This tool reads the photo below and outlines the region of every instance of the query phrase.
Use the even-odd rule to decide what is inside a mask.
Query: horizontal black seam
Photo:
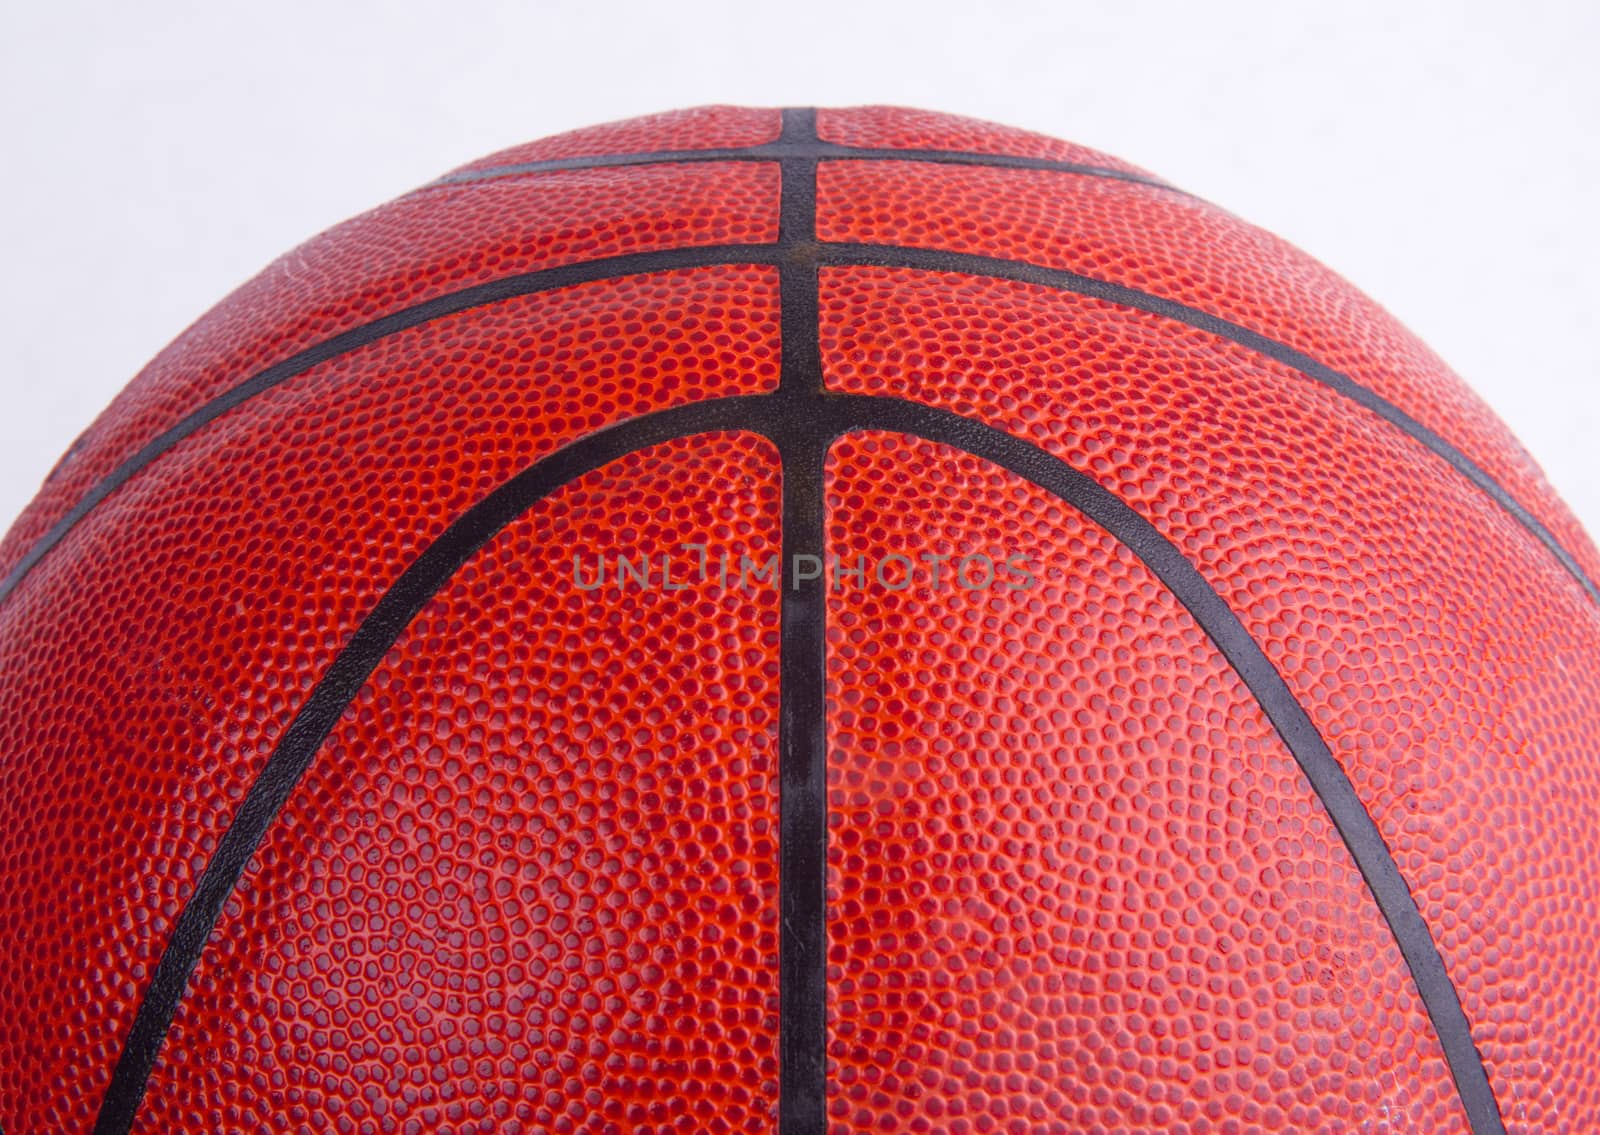
[[[150,442],[105,477],[37,542],[0,583],[1,603],[46,553],[99,502],[173,445],[234,406],[316,364],[390,334],[439,317],[502,299],[615,276],[699,266],[748,264],[769,265],[791,256],[825,266],[865,266],[945,272],[1028,283],[1083,295],[1161,316],[1212,334],[1287,365],[1378,415],[1427,448],[1475,485],[1544,546],[1594,602],[1600,605],[1600,589],[1549,529],[1486,472],[1447,440],[1362,385],[1295,349],[1248,328],[1184,304],[1096,278],[1024,262],[904,246],[825,242],[799,245],[785,253],[773,245],[708,246],[616,257],[510,277],[431,300],[338,335],[271,367],[206,404]]]
[[[1456,446],[1367,387],[1298,350],[1244,326],[1187,305],[1122,285],[1060,269],[966,253],[857,243],[829,243],[818,256],[827,266],[863,266],[943,272],[1026,283],[1098,299],[1172,320],[1213,335],[1285,365],[1379,416],[1438,456],[1485,494],[1544,546],[1596,604],[1600,602],[1600,589],[1549,529],[1504,488]]]
[[[751,244],[693,247],[610,257],[518,274],[450,293],[395,312],[322,341],[271,366],[206,403],[142,446],[92,487],[78,503],[38,539],[26,555],[0,581],[1,603],[34,567],[92,509],[166,451],[236,406],[314,367],[393,334],[478,307],[579,284],[653,272],[712,266],[762,266],[776,263],[776,245]]]
[[[855,147],[823,142],[777,142],[745,147],[707,148],[580,156],[529,161],[448,174],[418,189],[425,190],[531,174],[610,168],[714,162],[780,162],[786,160],[837,161],[903,161],[1003,169],[1017,169],[1078,175],[1137,184],[1192,196],[1163,181],[1129,171],[1083,163],[1001,154],[929,149]]]

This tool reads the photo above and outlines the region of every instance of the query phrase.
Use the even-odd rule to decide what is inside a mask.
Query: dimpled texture
[[[1304,776],[1245,687],[1191,617],[1134,556],[1056,497],[970,455],[890,434],[859,433],[836,444],[827,469],[829,540],[844,557],[947,557],[944,582],[900,589],[840,586],[829,596],[830,1052],[835,1072],[830,1113],[841,1130],[966,1133],[1273,1130],[1342,1132],[1382,1118],[1385,1130],[1465,1131],[1464,1115],[1400,953]],[[1016,555],[1029,574],[985,569]]]
[[[931,149],[1043,159],[1149,176],[1146,171],[1123,160],[1093,149],[1028,131],[949,114],[919,110],[882,107],[869,107],[840,110],[821,109],[817,117],[818,137],[824,141],[869,149]]]
[[[540,503],[488,545],[420,615],[328,739],[217,928],[142,1110],[139,1131],[266,1129],[276,1124],[364,1132],[770,1132],[777,1077],[776,852],[777,587],[720,588],[715,572],[701,578],[676,546],[712,535],[719,547],[764,562],[779,546],[778,479],[771,445],[749,435],[710,435],[645,450],[588,474]],[[597,564],[642,548],[672,549],[682,590],[608,581],[592,592],[575,584],[573,553],[592,584]]]
[[[1350,285],[1268,235],[1177,192],[1100,175],[910,160],[916,150],[962,151],[1139,171],[1082,147],[948,115],[877,107],[819,113],[823,143],[908,154],[819,162],[815,243],[780,240],[780,208],[804,202],[771,158],[633,164],[432,184],[314,239],[232,295],[161,354],[80,439],[0,547],[0,571],[48,549],[0,601],[0,1125],[8,1135],[89,1131],[178,917],[270,756],[355,635],[392,632],[230,890],[155,1057],[136,1130],[771,1132],[783,1081],[779,814],[787,745],[825,736],[827,937],[825,1116],[833,1132],[1458,1131],[1468,1122],[1421,996],[1328,813],[1250,692],[1144,561],[1042,488],[954,450],[892,434],[847,434],[820,467],[779,468],[778,450],[710,402],[738,395],[790,443],[822,418],[816,392],[908,400],[1005,431],[1090,476],[1153,526],[1237,615],[1341,764],[1416,899],[1510,1131],[1565,1132],[1600,1128],[1600,934],[1600,614],[1551,550],[1483,490],[1402,429],[1305,374],[1208,330],[1071,291],[967,272],[828,266],[829,242],[880,243],[1028,262],[1130,286],[1248,326],[1352,377],[1468,455],[1594,575],[1596,553],[1513,438],[1442,364]],[[1038,565],[1035,590],[846,578],[780,614],[778,590],[673,575],[681,589],[579,585],[572,556],[682,554],[685,540],[768,556],[785,540],[779,494],[789,476],[824,479],[823,549],[840,557],[1021,551]],[[665,409],[694,426],[566,481],[469,549],[408,624],[370,618],[384,596],[518,477],[575,444]],[[759,146],[780,138],[780,112],[718,107],[610,124],[492,155],[467,170],[567,157]],[[789,628],[823,625],[827,720],[783,719]],[[651,259],[582,283],[563,275],[404,327],[387,318],[464,289],[638,252]],[[130,460],[139,466],[52,544],[45,534]],[[372,339],[264,373],[347,331]],[[822,374],[808,371],[811,267]],[[678,249],[714,264],[662,263]]]
[[[1193,562],[1241,618],[1304,705],[1358,790],[1416,895],[1458,991],[1507,1119],[1521,1130],[1584,1130],[1600,1124],[1600,1032],[1587,976],[1600,971],[1600,862],[1592,850],[1600,815],[1600,614],[1542,546],[1459,476],[1377,418],[1347,412],[1337,395],[1241,349],[1151,315],[1027,285],[927,273],[850,269],[831,274],[824,291],[823,344],[830,385],[862,392],[890,385],[901,395],[988,422],[1033,442],[1101,481],[1144,515]]]
[[[771,241],[776,235],[777,172],[760,164],[712,163],[701,165],[562,171],[502,182],[441,186],[419,191],[336,227],[286,255],[231,295],[160,354],[86,431],[0,545],[0,573],[10,568],[100,478],[209,400],[265,369],[340,333],[434,298],[506,277],[611,256],[689,247]]]
[[[619,420],[717,395],[755,392],[776,382],[776,280],[772,269],[737,266],[664,273],[522,297],[415,328],[331,361],[252,400],[193,436],[96,510],[0,610],[0,751],[24,756],[4,762],[0,833],[8,939],[0,993],[0,1105],[6,1132],[82,1130],[92,1117],[145,978],[221,828],[302,699],[381,592],[452,519],[513,473],[564,444]]]
[[[1322,265],[1279,239],[1207,203],[1168,189],[1043,171],[934,166],[909,162],[835,162],[822,165],[818,180],[818,233],[825,240],[892,244],[968,253],[1062,269],[1184,304],[1277,340],[1367,387],[1459,448],[1550,529],[1592,577],[1600,574],[1600,555],[1506,426],[1438,358],[1375,303]]]
[[[781,127],[781,113],[775,109],[722,106],[708,106],[639,117],[576,130],[496,152],[460,167],[455,173],[484,170],[530,162],[579,157],[636,154],[663,151],[750,147],[777,140]]]

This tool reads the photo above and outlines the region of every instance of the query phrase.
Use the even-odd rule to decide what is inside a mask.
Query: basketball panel
[[[1600,1121],[1600,1076],[1586,974],[1600,971],[1600,941],[1584,931],[1600,898],[1600,877],[1589,833],[1600,828],[1600,775],[1588,755],[1600,750],[1600,612],[1544,548],[1500,509],[1421,446],[1285,368],[1159,317],[1027,285],[940,274],[852,268],[824,273],[823,348],[831,386],[872,393],[892,385],[907,398],[974,417],[1026,439],[1092,476],[1132,505],[1187,557],[1238,615],[1314,721],[1388,842],[1445,961],[1501,1107],[1528,1131]],[[1031,327],[1026,337],[997,329]]]
[[[0,545],[0,573],[7,572],[105,476],[202,406],[300,351],[445,295],[519,274],[581,264],[599,258],[723,244],[772,242],[777,233],[778,172],[773,164],[716,163],[704,165],[574,171],[419,191],[338,226],[279,259],[223,301],[154,359],[80,437]],[[642,328],[628,350],[648,355],[652,349]]]
[[[778,588],[773,580],[727,585],[680,544],[703,543],[763,566],[779,549],[777,452],[753,435],[717,434],[657,446],[608,464],[541,501],[475,556],[420,614],[347,710],[278,818],[210,939],[151,1081],[136,1131],[249,1129],[581,1132],[772,1131],[777,1089],[777,818]]]
[[[1150,173],[1117,157],[1084,146],[1028,131],[946,113],[898,107],[871,106],[846,108],[822,108],[817,111],[817,133],[824,142],[870,149],[940,150],[1028,158],[1070,163],[1150,177]]]
[[[912,586],[836,586],[829,598],[830,1120],[835,1131],[1382,1131],[1467,1131],[1466,1119],[1436,1037],[1395,941],[1320,801],[1246,687],[1181,604],[1126,548],[1046,490],[947,447],[869,431],[837,442],[828,461],[830,551],[875,562],[900,554],[917,564]]]
[[[1600,555],[1534,463],[1496,415],[1432,353],[1379,306],[1319,263],[1285,242],[1215,207],[1171,190],[1063,173],[895,162],[824,162],[818,173],[818,231],[820,238],[945,250],[1031,263],[1122,285],[1217,316],[1287,345],[1369,389],[1458,448],[1549,529],[1592,578],[1600,578]],[[1362,416],[1372,412],[1347,401],[1340,413]]]
[[[664,151],[745,148],[776,141],[782,129],[781,111],[774,108],[753,108],[729,106],[705,106],[622,120],[573,131],[504,149],[457,168],[455,174],[494,169],[523,163],[581,157],[655,153]]]
[[[240,406],[165,455],[86,518],[0,608],[0,746],[9,755],[0,805],[1,923],[27,928],[0,940],[0,1020],[0,1122],[15,1133],[24,1115],[48,1131],[88,1127],[152,968],[221,831],[290,720],[378,597],[453,519],[530,463],[613,423],[722,394],[753,393],[777,381],[776,277],[772,269],[741,267],[657,274],[506,301],[401,333],[332,361]],[[674,335],[644,336],[649,327],[673,327]]]

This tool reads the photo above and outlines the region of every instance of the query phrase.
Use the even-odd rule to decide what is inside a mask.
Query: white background
[[[1126,3],[687,2],[514,4],[270,2],[236,6],[213,3],[49,3],[8,5],[0,25],[0,226],[4,413],[0,415],[0,525],[10,522],[70,440],[152,354],[237,284],[311,234],[495,148],[608,119],[705,102],[838,105],[882,101],[965,113],[1067,137],[1127,158],[1294,241],[1375,296],[1435,347],[1506,417],[1592,531],[1600,534],[1600,481],[1592,455],[1600,419],[1600,346],[1595,342],[1600,181],[1600,6],[1585,2]]]

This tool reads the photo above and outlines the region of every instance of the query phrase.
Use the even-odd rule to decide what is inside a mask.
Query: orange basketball
[[[714,107],[587,129],[491,156],[311,240],[222,302],[148,366],[72,448],[0,547],[0,1120],[4,1133],[401,1132],[1361,1132],[1571,1132],[1600,1130],[1600,556],[1503,425],[1424,347],[1351,286],[1282,242],[1114,158],[1018,130],[899,108],[777,111]]]

